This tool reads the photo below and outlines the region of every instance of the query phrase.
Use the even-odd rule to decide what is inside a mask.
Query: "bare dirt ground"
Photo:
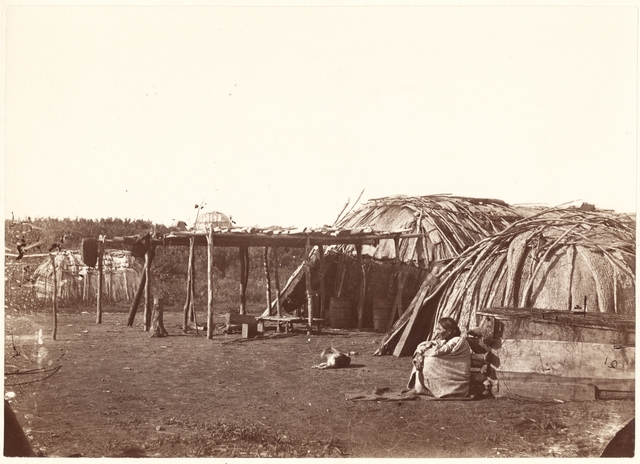
[[[264,339],[243,340],[240,334],[223,335],[218,329],[212,341],[203,333],[182,334],[180,311],[165,311],[165,326],[171,336],[153,339],[142,329],[139,314],[133,327],[127,328],[125,313],[105,313],[102,324],[96,325],[94,312],[58,315],[57,341],[51,340],[51,316],[5,315],[5,393],[37,452],[45,456],[267,457],[292,457],[598,457],[609,440],[634,414],[634,400],[616,400],[568,403],[496,399],[469,401],[431,401],[421,398],[413,401],[387,402],[346,400],[345,393],[387,388],[396,393],[404,389],[411,365],[410,358],[372,356],[382,336],[374,332],[334,331],[309,336],[301,330],[287,336],[269,331]],[[327,346],[355,352],[350,369],[317,370],[310,367],[320,362],[319,353]],[[37,330],[43,329],[42,344],[38,342]]]

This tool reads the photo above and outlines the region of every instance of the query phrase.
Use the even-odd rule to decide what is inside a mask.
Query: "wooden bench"
[[[293,331],[293,323],[304,323],[307,327],[309,333],[313,330],[314,326],[317,330],[317,334],[321,334],[322,322],[325,320],[321,318],[312,318],[312,327],[308,327],[308,319],[302,317],[284,316],[279,317],[277,316],[259,316],[257,318],[258,324],[264,324],[264,322],[276,322],[277,324],[278,332],[284,326],[285,333],[289,333],[289,330]]]
[[[242,328],[242,334],[243,338],[252,338],[256,336],[260,331],[258,326],[258,322],[255,316],[248,315],[230,314],[226,314],[226,325],[225,332],[229,333],[232,325],[240,325]]]

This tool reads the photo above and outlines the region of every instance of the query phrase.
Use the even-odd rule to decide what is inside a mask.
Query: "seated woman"
[[[466,338],[461,336],[461,332],[455,320],[448,317],[439,319],[439,329],[436,334],[435,340],[421,342],[415,350],[413,361],[413,367],[407,388],[413,388],[416,393],[440,398],[445,397],[465,397],[469,395],[471,359],[471,350]]]

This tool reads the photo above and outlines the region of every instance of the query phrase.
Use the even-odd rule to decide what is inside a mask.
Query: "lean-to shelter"
[[[82,260],[82,252],[73,250],[64,250],[54,254],[56,276],[57,282],[57,298],[66,301],[95,301],[98,287],[98,270],[85,265]],[[105,250],[103,261],[103,297],[110,302],[129,301],[134,297],[140,281],[143,266],[132,256],[131,252],[122,250]],[[34,272],[32,276],[36,297],[40,299],[51,299],[53,290],[53,268],[50,257],[46,256]]]
[[[529,308],[533,310],[579,311],[635,318],[635,221],[629,216],[612,212],[577,208],[547,209],[512,224],[505,229],[479,241],[452,260],[442,269],[427,276],[407,310],[387,334],[378,350],[378,354],[411,355],[418,343],[433,336],[434,321],[446,316],[454,318],[464,332],[476,325],[476,313],[487,308]]]
[[[323,269],[320,268],[317,250],[313,250],[311,258],[312,270],[311,286],[315,290],[321,277],[326,280],[328,292],[326,297],[331,299],[329,319],[334,327],[371,327],[384,332],[409,304],[425,276],[434,269],[442,266],[448,261],[479,240],[502,230],[523,216],[501,200],[441,195],[413,196],[396,195],[370,200],[337,221],[335,227],[343,229],[369,229],[407,234],[401,238],[357,246],[352,244],[334,246],[327,249]],[[295,311],[304,304],[305,276],[302,265],[289,279],[282,291],[284,311]],[[365,293],[361,296],[363,280]]]

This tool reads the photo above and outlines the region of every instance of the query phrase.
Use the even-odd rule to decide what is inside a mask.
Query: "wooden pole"
[[[269,267],[268,256],[268,247],[265,245],[264,250],[263,258],[266,281],[266,298],[268,311],[268,315],[271,315],[271,307],[272,303],[271,296],[271,287]]]
[[[574,246],[570,246],[567,250],[568,257],[569,263],[568,289],[568,310],[571,311],[573,310],[572,303],[572,286],[573,274],[575,259],[575,250]]]
[[[279,271],[279,264],[278,247],[273,247],[274,261],[274,277],[276,289],[276,299],[277,317],[281,317],[281,303],[280,294]],[[279,330],[279,324],[278,327]]]
[[[145,260],[145,272],[146,276],[145,293],[145,301],[144,322],[143,331],[149,331],[151,326],[152,307],[151,276],[151,270],[150,270],[155,253],[155,245],[152,240],[151,234],[150,233],[145,236],[144,241],[146,247]]]
[[[345,260],[344,255],[341,255],[338,260],[336,270],[335,294],[336,297],[339,298],[342,296],[342,292],[344,280],[346,273],[346,264]],[[338,278],[338,273],[340,275]]]
[[[319,318],[325,318],[326,302],[325,276],[324,245],[318,245],[320,276],[320,301]]]
[[[150,329],[151,312],[152,308],[151,293],[150,264],[151,266],[150,249],[145,254],[145,270],[146,282],[144,290],[145,303],[144,314],[144,320],[143,331],[149,331]]]
[[[209,228],[207,236],[208,246],[207,248],[208,252],[208,289],[207,322],[207,338],[212,340],[213,336],[213,280],[214,276],[213,267],[213,228]]]
[[[88,292],[90,276],[89,277],[89,272],[87,272],[84,277],[82,281],[83,283],[83,301],[88,301]]]
[[[53,321],[52,340],[56,341],[57,331],[57,274],[55,262],[55,256],[51,253],[50,256],[53,272],[53,290],[52,301],[53,317]]]
[[[101,325],[102,317],[102,304],[103,282],[103,267],[104,247],[104,243],[105,242],[101,241],[99,246],[98,265],[98,283],[97,304],[97,308],[96,323]]]
[[[188,332],[188,324],[189,314],[191,306],[192,286],[192,270],[194,249],[195,245],[194,242],[194,238],[190,238],[190,243],[188,267],[187,278],[187,293],[186,300],[183,311],[183,332],[186,333]]]
[[[311,334],[312,327],[313,323],[313,295],[311,283],[311,273],[310,256],[311,250],[310,243],[310,239],[309,235],[307,235],[305,247],[305,270],[306,292],[307,305],[308,321],[307,334]]]
[[[145,264],[142,273],[140,281],[128,316],[127,325],[129,327],[133,326],[133,324],[142,295],[146,286],[146,262]]]
[[[190,316],[190,319],[194,324],[197,335],[198,333],[196,316],[195,301],[195,289],[196,281],[195,250],[195,242],[194,244],[194,254],[192,258],[191,269],[191,289],[190,287],[191,297],[190,308],[189,312]]]
[[[240,315],[246,315],[246,295],[248,279],[249,267],[249,260],[248,247],[246,246],[239,247],[241,270],[240,274],[241,284],[240,307]]]
[[[159,338],[168,336],[168,333],[165,328],[163,324],[163,299],[154,296],[153,311],[151,337],[154,338]]]
[[[356,244],[357,257],[358,265],[361,271],[360,287],[359,292],[358,304],[357,308],[358,314],[358,328],[362,330],[363,326],[364,307],[366,288],[366,272],[363,261],[362,256],[362,243]]]
[[[391,329],[397,314],[398,318],[401,314],[402,308],[402,300],[403,288],[404,280],[401,271],[401,263],[399,241],[399,237],[394,237],[395,259],[395,270],[397,282],[397,287],[396,296],[391,316],[388,323],[387,330]]]
[[[125,297],[128,302],[129,296],[129,292],[127,275],[127,271],[126,270],[122,273],[124,281]]]

